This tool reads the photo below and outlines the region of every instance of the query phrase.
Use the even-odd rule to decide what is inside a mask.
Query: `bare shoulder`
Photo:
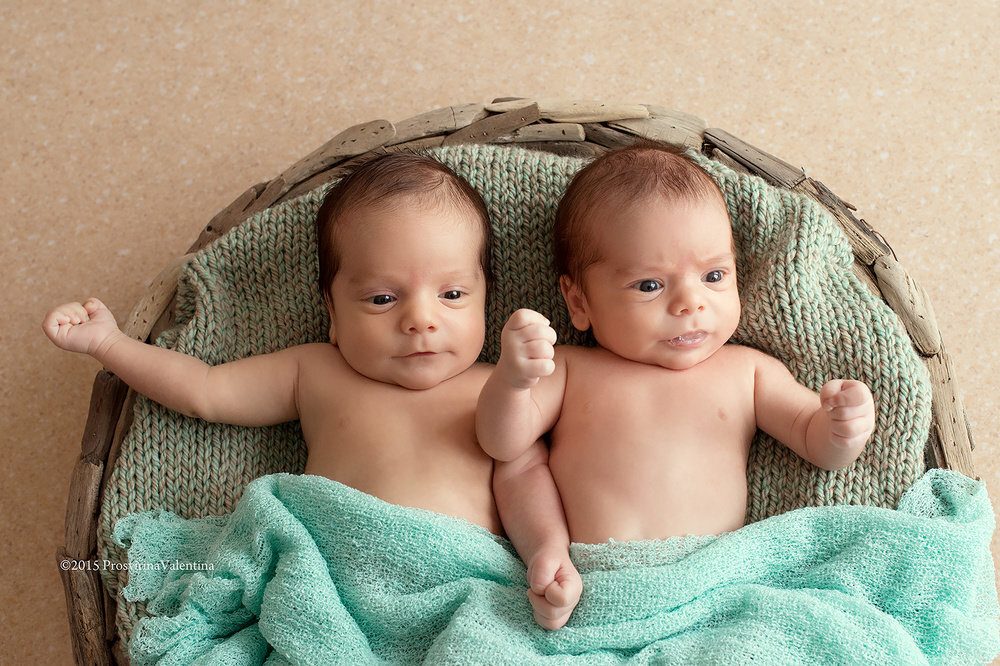
[[[348,375],[354,373],[346,362],[337,347],[329,343],[308,343],[291,347],[276,353],[286,354],[297,363],[301,373],[306,376],[321,373],[326,376],[333,375]]]
[[[329,343],[308,343],[294,346],[274,353],[286,354],[300,360],[313,361],[342,361],[342,357],[337,347]]]
[[[478,390],[480,390],[494,370],[495,366],[488,363],[478,362],[475,363],[457,377],[463,381],[473,385]]]
[[[580,363],[591,362],[610,354],[610,353],[600,347],[591,347],[571,345],[557,345],[554,349],[555,354],[554,359],[557,365],[565,365],[569,363]]]
[[[726,344],[716,352],[716,356],[728,363],[738,363],[745,364],[753,368],[764,367],[772,367],[776,364],[784,367],[781,361],[759,350],[747,346],[735,344]]]

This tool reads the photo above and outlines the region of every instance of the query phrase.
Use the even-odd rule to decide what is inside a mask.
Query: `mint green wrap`
[[[995,519],[982,483],[949,471],[931,470],[904,495],[897,510],[859,506],[802,508],[720,536],[573,546],[584,581],[584,596],[566,628],[551,633],[535,626],[525,592],[525,569],[507,541],[460,519],[393,505],[323,477],[276,474],[252,482],[230,516],[184,520],[164,510],[129,515],[118,521],[113,538],[128,551],[129,582],[122,594],[154,615],[137,623],[129,645],[133,664],[230,663],[234,664],[501,663],[798,663],[966,664],[990,661],[1000,650],[997,597],[989,545]]]

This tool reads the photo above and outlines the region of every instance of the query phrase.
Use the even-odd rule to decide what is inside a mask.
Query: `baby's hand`
[[[540,551],[532,559],[527,570],[529,587],[527,594],[532,606],[536,622],[542,627],[549,630],[555,630],[565,625],[576,606],[582,593],[582,579],[569,557],[568,551],[550,552]]]
[[[69,303],[56,308],[47,314],[42,324],[43,331],[54,344],[65,350],[93,354],[108,340],[120,332],[115,319],[107,307],[99,300],[92,298],[83,303]]]
[[[549,325],[549,321],[539,313],[529,309],[519,309],[511,315],[504,327],[501,336],[501,355],[496,367],[514,388],[529,388],[537,383],[540,378],[551,374],[555,371],[554,354],[554,345],[557,337],[556,333]]]
[[[838,447],[849,448],[861,448],[866,443],[874,428],[875,420],[875,411],[872,393],[864,383],[853,380],[831,380],[822,387],[820,394],[822,407],[829,414],[831,434],[831,443]]]

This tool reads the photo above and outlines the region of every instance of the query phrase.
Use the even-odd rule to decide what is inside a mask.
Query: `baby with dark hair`
[[[501,357],[480,398],[476,425],[482,447],[498,461],[493,488],[504,526],[528,567],[536,618],[551,629],[566,622],[579,597],[579,577],[569,557],[569,542],[592,543],[715,534],[743,527],[747,503],[746,467],[751,439],[759,427],[806,460],[828,471],[848,466],[859,456],[875,425],[874,403],[869,387],[855,380],[831,379],[817,393],[798,383],[781,362],[752,348],[728,343],[738,325],[741,312],[733,237],[726,204],[716,182],[685,153],[659,144],[643,144],[608,152],[577,173],[556,212],[555,249],[561,288],[574,327],[592,331],[598,347],[554,346],[557,336],[541,313],[518,309],[503,328]],[[537,440],[549,432],[550,449]]]
[[[330,190],[317,216],[321,287],[331,319],[329,342],[301,345],[212,367],[195,358],[130,339],[119,330],[112,313],[97,299],[60,306],[46,316],[42,329],[62,349],[90,354],[137,391],[187,416],[254,427],[298,419],[309,451],[305,473],[325,476],[387,501],[460,517],[500,534],[501,528],[491,490],[492,461],[478,445],[475,432],[475,403],[492,367],[476,362],[484,342],[491,234],[487,212],[479,195],[450,169],[427,157],[392,152],[364,163]]]

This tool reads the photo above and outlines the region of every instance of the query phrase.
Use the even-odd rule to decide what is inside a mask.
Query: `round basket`
[[[925,452],[927,467],[946,467],[974,477],[971,455],[973,444],[964,408],[926,293],[907,275],[882,237],[854,213],[854,208],[804,172],[720,129],[710,129],[700,118],[654,105],[626,105],[584,101],[499,98],[488,104],[463,104],[430,111],[397,123],[379,119],[347,129],[267,183],[255,185],[213,217],[186,254],[171,263],[157,276],[121,326],[126,334],[143,341],[153,340],[173,323],[178,274],[188,258],[253,215],[341,177],[347,168],[377,153],[471,143],[515,143],[524,148],[571,156],[594,157],[607,150],[643,138],[688,146],[738,171],[758,175],[773,185],[806,194],[826,206],[843,229],[855,254],[854,273],[899,316],[916,350],[929,370],[932,388],[931,429]],[[95,378],[80,457],[73,472],[67,507],[66,544],[57,554],[65,590],[74,651],[79,664],[127,663],[126,650],[116,634],[116,601],[104,590],[98,570],[67,570],[66,562],[96,560],[98,517],[105,485],[131,423],[135,395],[120,379],[102,369]]]

